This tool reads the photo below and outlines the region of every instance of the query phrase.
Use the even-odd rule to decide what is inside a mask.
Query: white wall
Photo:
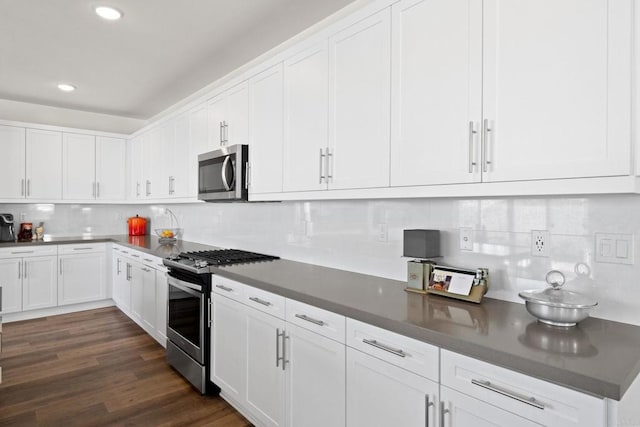
[[[594,232],[634,233],[636,249],[640,224],[640,196],[613,196],[527,198],[382,200],[169,205],[185,230],[184,239],[224,247],[232,247],[277,255],[285,258],[401,280],[406,278],[406,259],[402,258],[402,230],[412,228],[442,229],[444,263],[466,267],[489,267],[491,276],[489,296],[517,302],[519,290],[544,287],[544,276],[550,269],[559,269],[566,274],[569,288],[595,297],[600,303],[594,316],[640,325],[640,260],[636,251],[634,265],[595,263]],[[137,214],[151,218],[153,228],[167,226],[170,218],[164,214],[164,206],[132,205],[54,205],[12,204],[0,206],[0,212],[14,213],[17,222],[22,211],[31,222],[45,221],[45,232],[52,235],[111,234],[127,234],[126,218]],[[530,233],[531,229],[548,229],[551,233],[551,258],[539,258],[530,256]],[[458,231],[461,226],[474,228],[474,252],[461,252],[458,248]],[[591,276],[579,278],[573,271],[577,263],[585,263],[591,270]],[[389,242],[378,242],[378,226],[381,222],[388,224]]]

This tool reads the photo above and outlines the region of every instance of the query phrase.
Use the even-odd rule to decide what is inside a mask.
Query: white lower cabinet
[[[129,261],[131,292],[131,317],[144,329],[151,335],[155,335],[156,319],[156,281],[155,270],[145,266],[146,265],[133,261]]]
[[[0,259],[0,277],[2,277],[2,314],[5,314],[22,311],[22,280],[21,275],[22,261],[21,257],[16,259]]]
[[[431,425],[437,425],[438,383],[356,350],[347,348],[347,396],[346,400],[347,412],[347,426],[354,427],[385,427],[389,426],[420,427]]]
[[[440,390],[440,396],[442,403],[441,407],[443,420],[440,425],[450,427],[465,427],[469,426],[476,427],[532,427],[541,426],[539,424],[493,406],[443,386]]]
[[[101,300],[107,297],[106,278],[106,264],[105,243],[94,244],[60,245],[58,277],[58,305],[66,305]]]

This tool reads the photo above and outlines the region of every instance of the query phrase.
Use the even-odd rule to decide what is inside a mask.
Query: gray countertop
[[[593,395],[619,400],[640,371],[640,326],[592,318],[582,321],[577,327],[564,329],[551,327],[537,323],[526,311],[524,305],[487,298],[479,305],[431,295],[425,296],[404,291],[405,283],[388,279],[285,260],[220,267],[214,273],[234,280],[356,319],[456,352]],[[91,238],[55,238],[45,242],[13,243],[0,243],[0,248],[5,246],[105,242],[119,243],[163,258],[174,252],[216,249],[209,245],[180,241],[173,245],[161,245],[154,236],[100,236]]]

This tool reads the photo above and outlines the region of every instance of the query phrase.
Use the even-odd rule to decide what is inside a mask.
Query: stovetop
[[[240,250],[234,249],[222,249],[218,250],[183,252],[176,256],[172,256],[163,260],[163,264],[171,268],[184,269],[199,274],[211,272],[211,267],[226,266],[245,263],[264,262],[279,259],[279,257]]]

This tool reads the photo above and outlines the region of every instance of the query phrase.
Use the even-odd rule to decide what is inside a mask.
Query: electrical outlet
[[[633,234],[595,233],[596,262],[600,262],[622,264],[633,264]]]
[[[378,226],[378,241],[383,242],[388,242],[388,224],[384,223],[379,223]]]
[[[470,228],[460,228],[459,235],[459,242],[460,250],[467,251],[473,251],[473,230]]]
[[[532,256],[543,257],[548,257],[550,253],[550,235],[549,231],[545,230],[531,230],[531,252]]]
[[[26,221],[27,218],[27,214],[23,212],[22,211],[19,215],[20,220],[21,222]]]

